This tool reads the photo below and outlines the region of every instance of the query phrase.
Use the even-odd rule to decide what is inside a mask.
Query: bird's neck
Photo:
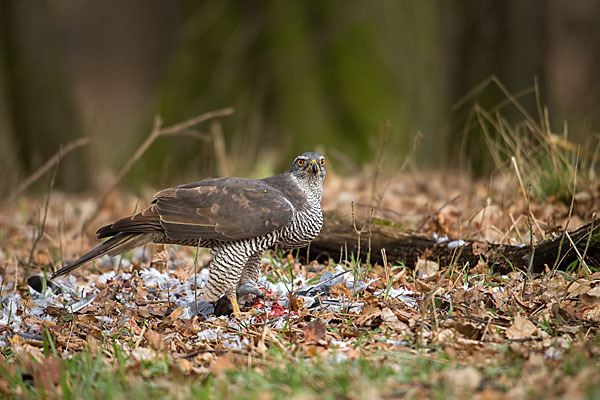
[[[298,185],[299,189],[303,192],[306,197],[307,201],[312,208],[321,209],[322,189],[322,180],[316,176],[314,179],[301,180],[292,175],[294,182]]]

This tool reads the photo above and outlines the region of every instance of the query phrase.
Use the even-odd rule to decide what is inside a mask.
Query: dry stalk
[[[218,172],[220,176],[232,176],[231,165],[228,159],[226,149],[222,125],[219,121],[213,121],[210,125],[210,131],[215,153],[217,160],[217,164]]]
[[[198,314],[198,294],[197,273],[197,269],[198,263],[197,261],[200,248],[201,239],[199,238],[197,243],[193,266],[194,266],[194,294],[195,304],[196,314]]]
[[[386,290],[384,296],[384,301],[387,300],[387,299],[389,292],[390,287],[391,289],[390,278],[390,270],[389,265],[387,260],[387,256],[385,248],[382,248],[381,251],[384,268],[385,276],[386,281],[385,279]]]
[[[594,229],[594,224],[596,220],[596,212],[594,212],[592,216],[592,220],[590,228],[590,233],[589,231],[588,237],[582,258],[585,259],[591,240]]]
[[[572,239],[568,231],[565,231],[565,235],[571,244],[582,266],[585,268],[587,276],[591,275],[591,271],[589,267],[583,258],[581,254]]]
[[[530,206],[529,197],[525,189],[523,181],[521,177],[520,171],[515,156],[511,157],[511,162],[517,176],[520,187],[526,203],[527,212],[529,229],[530,233],[530,245],[533,246],[533,233],[531,224],[531,220],[533,221],[543,238],[544,232],[539,225],[537,221],[530,210]]]
[[[511,227],[509,229],[501,240],[501,241],[510,234],[510,232],[514,229],[521,243],[525,243],[524,239],[521,235],[517,227],[517,224],[519,221],[523,216],[524,215],[519,215],[519,217],[515,220],[513,215],[509,211],[508,215],[512,223]]]
[[[400,168],[400,171],[403,171],[406,167],[412,158],[414,154],[418,148],[424,136],[422,132],[418,131],[413,140],[413,145],[409,153],[406,155],[404,160]]]
[[[577,152],[575,167],[573,178],[573,191],[568,214],[567,220],[565,224],[564,231],[566,233],[571,220],[572,214],[574,208],[574,204],[576,191],[578,166],[579,158],[579,152]],[[552,268],[552,274],[553,276],[561,260],[560,255],[561,257],[562,246],[564,241],[565,235],[562,235],[558,248],[557,255],[555,262]]]
[[[35,238],[31,249],[27,264],[25,267],[25,276],[23,277],[29,276],[30,269],[32,265],[33,256],[36,248],[39,241],[44,235],[45,225],[47,217],[51,193],[54,185],[55,179],[57,173],[59,162],[62,157],[62,149],[59,150],[56,163],[53,164],[54,168],[50,181],[46,198],[45,203],[43,217],[39,229],[38,233]]]
[[[375,209],[378,210],[381,204],[385,190],[381,193],[378,192],[377,188],[380,175],[382,167],[385,149],[389,135],[389,131],[391,127],[389,119],[386,123],[381,125],[379,129],[378,141],[375,159],[375,169],[373,174],[371,192],[371,203],[375,204]]]
[[[146,324],[145,320],[141,331],[132,349],[133,350],[139,347],[140,344],[144,337],[147,327],[147,322]]]

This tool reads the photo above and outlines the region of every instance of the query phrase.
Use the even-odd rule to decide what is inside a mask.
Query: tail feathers
[[[95,248],[91,250],[76,260],[68,264],[64,267],[52,274],[51,278],[66,274],[86,263],[104,255],[107,254],[111,256],[117,255],[147,243],[154,239],[154,235],[142,233],[118,233]]]
[[[154,204],[141,212],[130,217],[123,218],[111,224],[105,226],[101,228],[96,232],[99,239],[116,235],[120,233],[162,233],[165,231],[161,225],[159,214]]]

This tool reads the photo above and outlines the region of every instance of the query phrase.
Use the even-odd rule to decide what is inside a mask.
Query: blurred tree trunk
[[[600,25],[597,20],[600,15],[600,2],[593,0],[575,0],[568,2],[555,0],[548,2],[547,25],[550,33],[544,63],[544,70],[547,78],[546,95],[549,104],[551,127],[556,131],[561,131],[564,121],[568,121],[569,136],[572,141],[585,143],[586,136],[592,133],[597,135],[600,129],[600,80],[597,75],[600,70]]]
[[[77,115],[71,97],[64,60],[56,25],[47,2],[42,0],[33,4],[16,0],[0,0],[0,73],[4,82],[6,108],[16,149],[16,158],[20,164],[12,170],[22,174],[28,174],[35,170],[61,146],[81,136]],[[81,188],[81,184],[87,180],[87,170],[82,152],[77,152],[65,159],[57,177],[57,185],[70,190]]]
[[[515,94],[520,91],[533,86],[535,76],[539,77],[543,88],[543,76],[544,39],[547,35],[545,14],[549,4],[542,0],[521,1],[515,0],[500,2],[489,0],[472,0],[461,2],[442,3],[442,24],[447,43],[443,51],[446,65],[449,101],[450,108],[478,85],[492,75],[496,75],[511,93]],[[462,118],[447,136],[447,157],[455,157],[460,154],[462,164],[477,173],[485,173],[494,167],[478,124],[466,132],[463,130],[465,120]],[[480,91],[461,108],[457,118],[464,117],[475,102],[488,110],[506,100],[506,95],[495,85],[491,84],[486,88]],[[537,111],[535,96],[529,95],[519,99],[531,115],[536,119]],[[501,111],[505,117],[522,119],[513,107],[506,107]]]

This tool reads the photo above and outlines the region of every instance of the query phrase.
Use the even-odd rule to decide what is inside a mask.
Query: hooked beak
[[[311,165],[308,167],[311,168],[313,173],[316,174],[320,171],[320,169],[317,162],[314,160],[312,160]]]

